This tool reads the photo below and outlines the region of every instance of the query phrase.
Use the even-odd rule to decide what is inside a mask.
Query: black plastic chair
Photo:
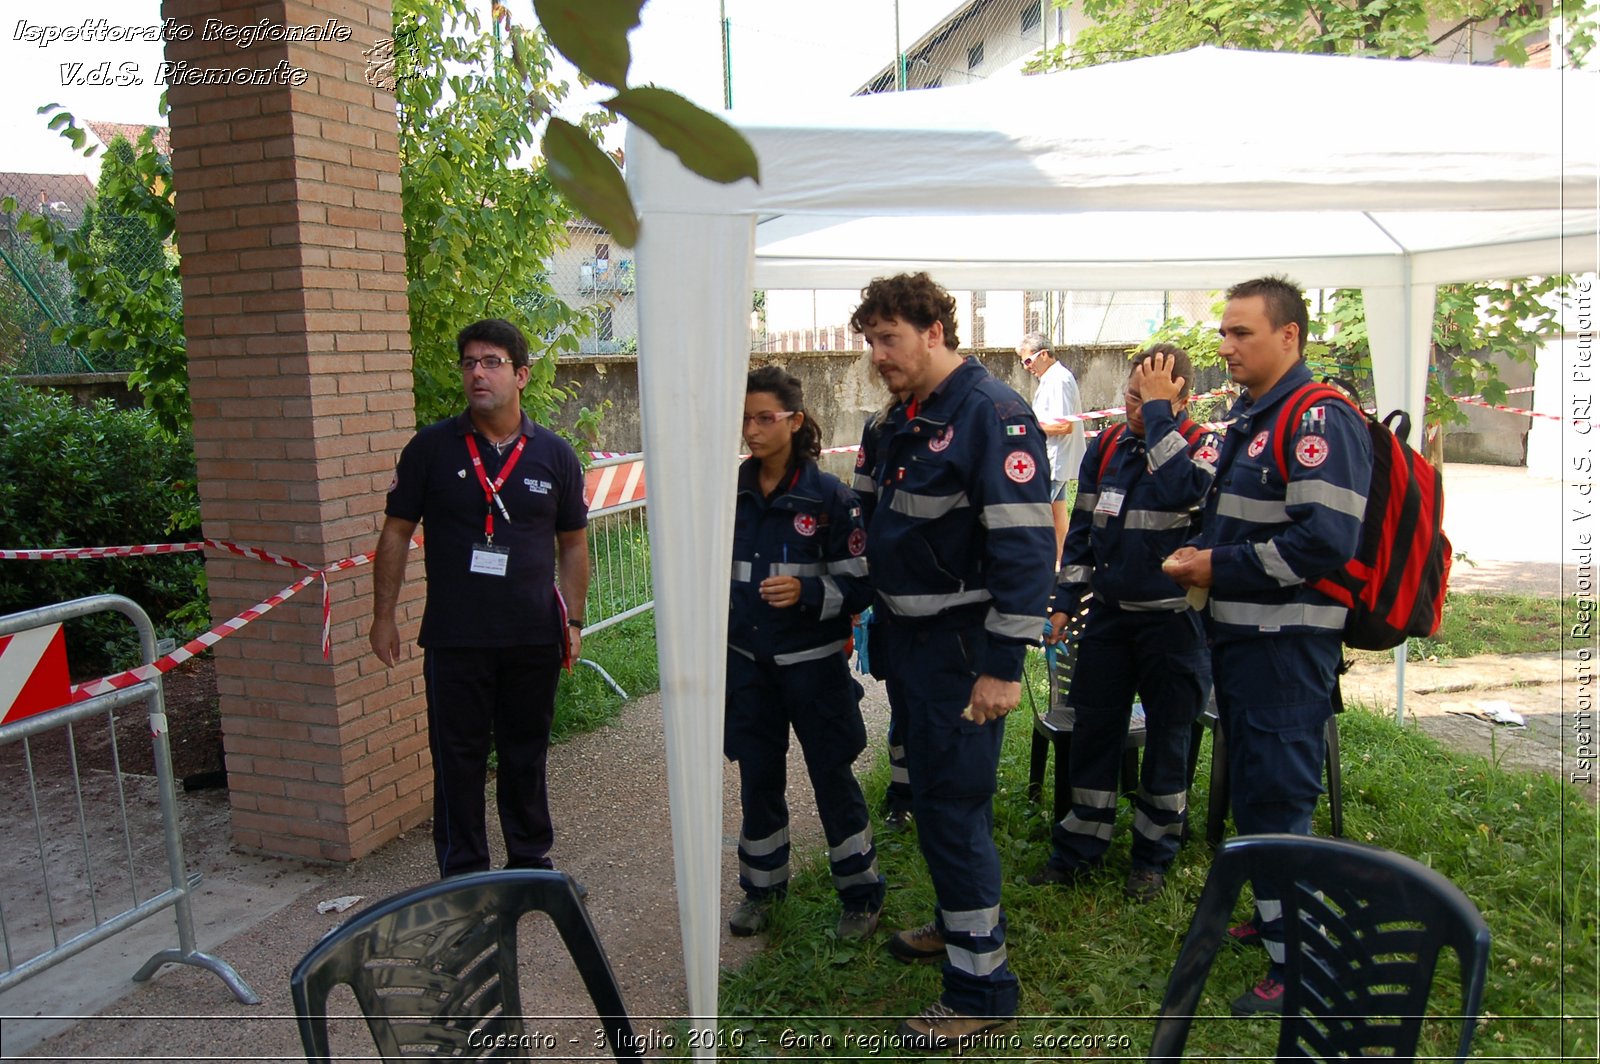
[[[534,910],[548,914],[575,962],[616,1060],[639,1061],[633,1031],[615,978],[593,926],[569,876],[550,870],[525,869],[483,872],[454,877],[409,890],[369,907],[323,937],[297,965],[291,977],[291,991],[306,1058],[314,1062],[330,1061],[326,1006],[333,987],[350,985],[383,1060],[445,1056],[468,1058],[527,1057],[525,1043],[517,964],[517,922]]]
[[[1287,976],[1276,1059],[1325,1059],[1371,1055],[1406,1061],[1414,1058],[1440,949],[1447,945],[1457,953],[1462,988],[1460,1033],[1455,1060],[1467,1059],[1481,1005],[1489,959],[1490,929],[1473,903],[1444,876],[1403,855],[1345,840],[1286,835],[1254,835],[1228,840],[1216,855],[1162,1002],[1149,1060],[1179,1060],[1209,972],[1243,884],[1248,880],[1276,883],[1283,901]]]

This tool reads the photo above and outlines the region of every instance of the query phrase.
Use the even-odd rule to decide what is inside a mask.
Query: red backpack
[[[1333,573],[1306,583],[1349,609],[1342,640],[1351,648],[1377,650],[1394,648],[1411,636],[1432,636],[1440,625],[1452,556],[1451,546],[1442,529],[1443,495],[1440,473],[1405,442],[1411,429],[1408,414],[1397,409],[1381,421],[1365,412],[1344,390],[1322,383],[1307,383],[1287,397],[1273,425],[1274,456],[1279,474],[1288,484],[1287,449],[1295,427],[1317,403],[1345,402],[1360,414],[1370,433],[1373,467],[1357,554]]]

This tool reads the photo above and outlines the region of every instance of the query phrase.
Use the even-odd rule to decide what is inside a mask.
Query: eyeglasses
[[[459,359],[458,365],[463,372],[470,372],[480,365],[487,370],[494,370],[503,365],[511,363],[511,359],[498,356],[486,356],[481,358],[463,357]]]
[[[764,411],[753,415],[749,414],[743,415],[743,424],[747,426],[753,421],[762,428],[770,428],[778,422],[793,415],[795,411]]]
[[[1023,358],[1022,363],[1025,368],[1031,368],[1031,366],[1036,360],[1038,356],[1036,355],[1031,355]]]

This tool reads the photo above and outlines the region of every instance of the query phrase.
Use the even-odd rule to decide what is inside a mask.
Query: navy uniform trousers
[[[1322,772],[1326,754],[1326,722],[1332,712],[1332,692],[1341,655],[1341,634],[1277,634],[1218,643],[1211,649],[1220,721],[1227,743],[1233,814],[1238,834],[1284,833],[1309,835],[1313,813],[1322,788]],[[1284,962],[1281,900],[1262,883],[1255,884],[1256,904],[1264,944],[1274,964]]]
[[[429,648],[423,653],[430,749],[434,765],[434,841],[441,878],[491,868],[486,825],[485,790],[487,762],[491,741],[498,754],[497,805],[510,868],[549,868],[553,832],[548,805],[546,762],[560,668],[560,651],[554,645],[495,648]]]
[[[739,763],[742,817],[738,849],[740,887],[753,898],[785,893],[789,880],[789,813],[785,798],[789,733],[792,726],[802,750],[828,845],[833,883],[846,912],[874,912],[881,909],[886,886],[878,868],[865,798],[853,771],[853,763],[867,743],[859,702],[863,690],[852,677],[842,652],[811,661],[782,665],[759,662],[731,648],[728,654],[724,747],[726,756]]]
[[[938,901],[934,919],[946,940],[943,1004],[964,1015],[1008,1017],[1016,1013],[1019,983],[1007,964],[1005,944],[1006,921],[1001,904],[1001,866],[993,835],[993,798],[1004,732],[1004,718],[979,725],[963,719],[988,638],[980,617],[972,626],[951,630],[893,622],[885,625],[885,665],[891,709],[905,721],[903,736],[919,842]]]
[[[1186,815],[1188,781],[1187,768],[1193,724],[1203,710],[1210,679],[1201,618],[1195,611],[1126,611],[1096,601],[1091,604],[1069,693],[1074,719],[1069,767],[1072,807],[1066,818],[1052,827],[1053,853],[1049,864],[1064,871],[1093,865],[1102,859],[1112,837],[1119,786],[1120,769],[1135,693],[1141,698],[1146,718],[1146,742],[1135,800],[1132,867],[1165,872],[1177,854]]]

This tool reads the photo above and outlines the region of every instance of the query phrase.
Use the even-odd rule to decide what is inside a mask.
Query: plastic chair
[[[291,991],[307,1061],[330,1061],[326,1008],[329,992],[340,983],[351,987],[382,1058],[454,1056],[469,1058],[508,1055],[496,1046],[519,1046],[525,1035],[517,969],[517,922],[527,912],[548,913],[581,975],[616,1060],[637,1061],[636,1042],[618,986],[594,928],[569,876],[551,870],[519,869],[461,875],[410,890],[373,905],[323,937],[297,965],[291,977]],[[526,1051],[518,1049],[509,1054],[521,1059]]]
[[[1149,1061],[1180,1059],[1201,993],[1243,884],[1248,880],[1275,883],[1283,901],[1287,976],[1276,1059],[1323,1059],[1369,1055],[1408,1060],[1414,1057],[1440,950],[1447,945],[1457,953],[1462,989],[1460,1033],[1455,1060],[1467,1059],[1480,1010],[1488,966],[1490,930],[1474,904],[1448,879],[1405,855],[1344,840],[1286,835],[1254,835],[1230,839],[1217,853],[1168,984],[1157,1022]]]

